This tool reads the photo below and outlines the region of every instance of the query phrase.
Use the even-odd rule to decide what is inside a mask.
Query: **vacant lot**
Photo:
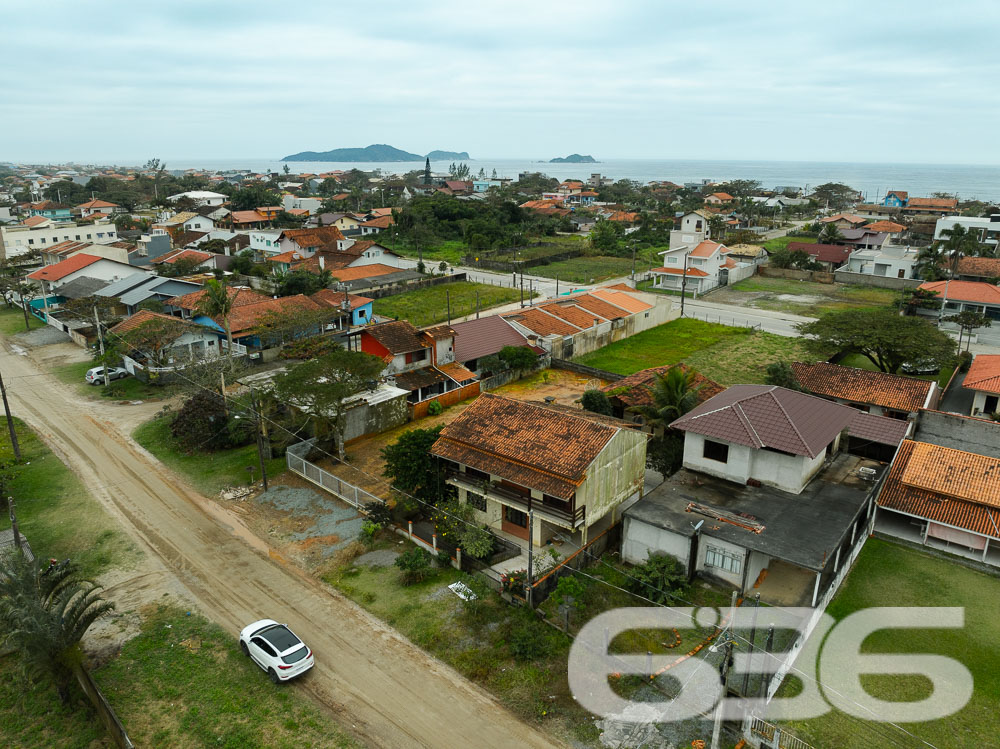
[[[741,338],[751,335],[750,329],[732,327],[686,318],[682,318],[663,324],[580,357],[577,361],[582,364],[625,375],[652,367],[672,364],[686,359],[695,353],[730,338]]]
[[[132,435],[133,439],[170,468],[186,478],[198,490],[209,495],[218,494],[223,488],[248,484],[251,473],[247,468],[253,466],[253,480],[260,481],[260,475],[257,449],[254,444],[232,449],[212,452],[200,451],[188,454],[177,445],[170,431],[170,424],[173,414],[169,412],[164,416],[155,418],[138,427]],[[285,471],[286,467],[284,456],[267,461],[268,476],[276,476]]]
[[[0,334],[9,336],[26,331],[23,309],[16,307],[9,307],[5,305],[0,308]],[[29,329],[33,330],[46,325],[29,313],[28,317],[29,325]]]
[[[899,629],[878,631],[866,639],[861,651],[869,653],[925,653],[945,656],[959,661],[972,672],[975,693],[967,706],[954,715],[934,721],[903,724],[915,739],[884,723],[874,724],[833,711],[819,718],[789,723],[792,732],[817,747],[848,747],[899,746],[979,747],[994,746],[1000,727],[1000,652],[995,645],[1000,637],[1000,623],[995,602],[1000,598],[1000,579],[916,550],[873,538],[866,545],[844,585],[827,610],[838,621],[863,608],[886,606],[964,606],[966,623],[962,629]],[[862,676],[862,684],[873,697],[893,701],[912,701],[928,697],[930,684],[925,677],[904,675]]]
[[[899,295],[895,290],[864,286],[820,283],[755,276],[731,286],[719,288],[704,297],[709,301],[784,312],[801,315],[815,317],[827,312],[849,308],[890,306]]]
[[[452,321],[475,313],[478,293],[480,310],[519,301],[521,293],[520,289],[470,282],[455,282],[421,289],[375,300],[373,307],[374,312],[385,317],[407,320],[418,327],[446,321],[449,316],[448,310],[450,305],[450,316]]]
[[[785,249],[787,245],[794,242],[801,243],[817,243],[818,239],[815,237],[805,236],[788,235],[771,239],[764,241],[763,246],[770,252],[780,249]]]
[[[685,358],[684,362],[711,379],[723,385],[746,384],[764,384],[767,364],[779,361],[802,361],[807,362],[825,359],[826,355],[818,355],[806,347],[804,339],[786,337],[762,331],[753,331],[748,335],[726,338]]]
[[[607,256],[585,256],[554,262],[547,265],[537,266],[527,270],[531,274],[549,278],[557,278],[573,283],[585,284],[594,283],[608,279],[629,275],[631,268],[631,258],[623,258]]]

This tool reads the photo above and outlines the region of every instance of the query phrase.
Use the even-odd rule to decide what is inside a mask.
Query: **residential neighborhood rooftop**
[[[963,383],[963,387],[974,390],[1000,394],[1000,355],[979,354],[975,357],[966,374]]]
[[[935,386],[931,381],[876,371],[821,362],[809,363],[795,362],[790,365],[797,380],[805,388],[815,394],[844,399],[856,403],[877,406],[903,412],[914,412],[930,405],[928,399]]]

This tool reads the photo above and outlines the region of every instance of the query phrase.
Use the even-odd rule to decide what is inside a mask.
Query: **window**
[[[92,239],[92,235],[91,234],[87,234],[86,237],[88,240]]]
[[[467,498],[467,503],[476,509],[482,512],[486,512],[486,500],[484,496],[470,492],[467,492],[466,496]]]
[[[703,453],[704,458],[724,463],[728,462],[728,455],[729,445],[706,439],[704,442]]]
[[[28,243],[29,245],[33,245],[34,244],[34,240],[32,239],[28,239]]]
[[[504,508],[504,517],[507,522],[522,528],[528,528],[528,515],[524,512],[508,506]]]
[[[649,316],[649,312],[645,312],[644,314],[644,318],[648,318]]]
[[[105,235],[101,232],[97,233],[97,239],[102,239],[104,236]]]
[[[716,568],[735,574],[740,574],[742,570],[742,557],[731,551],[710,545],[706,545],[705,560],[705,566]]]
[[[75,240],[78,241],[80,240],[80,235],[75,235]]]

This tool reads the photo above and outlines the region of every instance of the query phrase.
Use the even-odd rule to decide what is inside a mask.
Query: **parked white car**
[[[267,672],[272,682],[276,684],[292,679],[313,667],[314,658],[311,650],[285,625],[269,619],[264,619],[249,625],[241,631],[239,641],[241,650]]]
[[[96,367],[90,369],[86,372],[85,379],[88,384],[95,385],[99,385],[104,384],[104,367]],[[108,379],[111,381],[127,377],[129,375],[128,371],[123,368],[114,367],[108,369]]]

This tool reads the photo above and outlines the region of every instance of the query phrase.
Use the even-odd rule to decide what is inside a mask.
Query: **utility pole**
[[[2,379],[2,375],[0,375],[0,394],[2,394],[2,399],[3,403],[14,455],[16,460],[21,461],[21,452],[8,402],[5,386]]]
[[[98,337],[103,373],[105,387],[108,387],[110,383],[107,364],[104,358],[105,350],[104,341],[99,319],[97,306],[95,303],[94,310],[95,325]]]
[[[529,509],[528,514],[528,558],[525,594],[526,602],[529,608],[533,608],[533,596],[532,592],[533,588],[533,510]]]
[[[763,674],[769,671],[769,665],[770,655],[773,649],[774,633],[774,626],[772,623],[768,629],[764,650],[765,654],[764,661],[764,667],[762,670],[760,693],[758,696],[762,696],[766,697],[768,681]]]
[[[477,287],[476,294],[476,320],[480,319],[480,302],[479,291]]]
[[[555,296],[558,297],[559,295],[559,279],[557,274],[555,277]]]
[[[724,704],[728,695],[728,679],[730,668],[732,664],[732,652],[733,642],[729,635],[729,631],[735,620],[737,593],[733,590],[731,601],[728,623],[720,635],[724,642],[723,659],[719,667],[723,688],[721,697],[716,706],[711,744],[711,749],[720,749],[720,738]]]
[[[265,492],[268,490],[268,480],[264,452],[264,426],[263,419],[258,399],[255,391],[251,388],[251,405],[254,415],[259,464],[262,476],[263,488]]]
[[[742,691],[742,697],[746,698],[749,692],[750,666],[750,661],[754,651],[756,631],[756,624],[760,601],[760,594],[756,593],[755,604],[751,626],[747,657],[747,667],[744,676]]]
[[[14,543],[19,553],[23,553],[19,528],[16,516],[14,499],[12,496],[8,496],[8,506]]]
[[[447,324],[450,325],[451,323],[450,300],[450,290],[446,289],[446,295],[447,317]]]
[[[522,272],[520,283],[520,307],[523,308],[524,304],[524,291],[523,274]]]
[[[681,295],[681,303],[680,316],[684,317],[685,293],[686,289],[688,256],[689,255],[685,254],[682,274]]]
[[[635,240],[631,241],[632,251],[631,278],[634,285],[635,279],[635,269],[636,249]]]

